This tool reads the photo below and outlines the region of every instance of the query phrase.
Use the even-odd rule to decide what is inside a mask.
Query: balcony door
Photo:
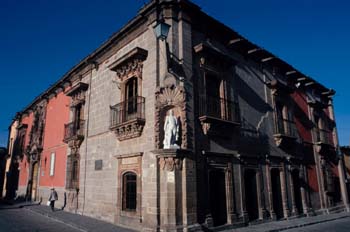
[[[220,101],[223,97],[221,93],[223,93],[223,89],[222,80],[217,77],[214,75],[208,75],[207,73],[205,80],[206,99],[207,111],[208,115],[217,118],[222,118],[222,115],[223,117],[225,111],[224,110],[225,108],[224,101]]]
[[[134,116],[137,112],[137,104],[138,90],[138,86],[137,79],[138,78],[134,77],[128,80],[125,86],[125,102],[126,106],[125,108],[126,112],[125,116],[127,120],[133,119]]]

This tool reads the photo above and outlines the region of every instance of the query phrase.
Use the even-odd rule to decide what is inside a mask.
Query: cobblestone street
[[[27,205],[23,207],[18,205],[11,207],[0,207],[0,232],[74,232],[82,231],[85,232],[92,232],[96,231],[101,232],[132,232],[132,230],[124,228],[105,222],[88,217],[63,211],[58,209],[54,212],[51,212],[50,208],[46,206],[36,205]],[[307,217],[291,220],[267,222],[267,223],[234,229],[228,230],[226,231],[237,232],[272,232],[280,231],[293,232],[300,231],[304,232],[308,231],[315,232],[323,232],[327,231],[342,232],[346,232],[350,231],[350,214],[346,212],[327,215],[321,215],[313,217]]]
[[[79,231],[88,232],[92,232],[96,231],[101,232],[132,232],[133,230],[124,228],[102,221],[92,218],[71,213],[57,209],[53,213],[49,207],[35,204],[30,205],[20,204],[12,206],[0,206],[0,232],[59,232],[75,232]]]
[[[0,231],[3,232],[54,232],[58,231],[63,232],[77,232],[82,230],[77,229],[51,218],[46,217],[42,215],[23,208],[18,209],[10,209],[0,210]]]

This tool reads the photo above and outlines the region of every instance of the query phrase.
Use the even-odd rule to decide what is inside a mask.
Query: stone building
[[[349,210],[349,206],[342,157],[339,153],[332,99],[334,92],[267,51],[254,44],[231,29],[206,14],[188,0],[150,1],[118,32],[78,64],[21,112],[17,118],[15,146],[13,160],[19,177],[17,195],[23,195],[34,200],[47,199],[50,186],[55,186],[59,193],[59,202],[67,210],[140,230],[151,231],[180,231],[197,230],[225,225],[247,224],[252,222],[329,213],[333,210]]]

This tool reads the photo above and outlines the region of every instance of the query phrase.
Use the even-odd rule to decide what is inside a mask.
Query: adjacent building
[[[46,200],[53,185],[59,192],[59,204],[67,210],[144,231],[187,231],[261,221],[329,213],[334,210],[350,210],[343,161],[339,148],[332,99],[335,92],[302,73],[274,55],[249,41],[233,30],[204,13],[198,6],[186,0],[150,1],[136,16],[106,42],[70,70],[65,75],[18,114],[10,128],[13,141],[7,188],[8,197],[22,196],[35,201]],[[173,119],[171,132],[165,124],[167,116]]]

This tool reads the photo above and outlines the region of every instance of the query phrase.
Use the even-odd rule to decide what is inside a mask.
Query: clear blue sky
[[[0,97],[1,101],[0,120],[0,146],[6,146],[7,141],[8,127],[15,113],[30,103],[34,98],[57,80],[73,66],[91,52],[135,15],[137,11],[147,0],[131,0],[125,1],[113,0],[30,0],[0,0]],[[299,70],[317,80],[328,87],[335,89],[337,93],[335,97],[335,110],[341,145],[349,145],[350,135],[350,93],[349,89],[350,47],[350,1],[344,0],[333,1],[325,0],[247,0],[243,1],[227,0],[194,0],[205,12],[237,31],[253,42],[263,47],[291,64]]]

